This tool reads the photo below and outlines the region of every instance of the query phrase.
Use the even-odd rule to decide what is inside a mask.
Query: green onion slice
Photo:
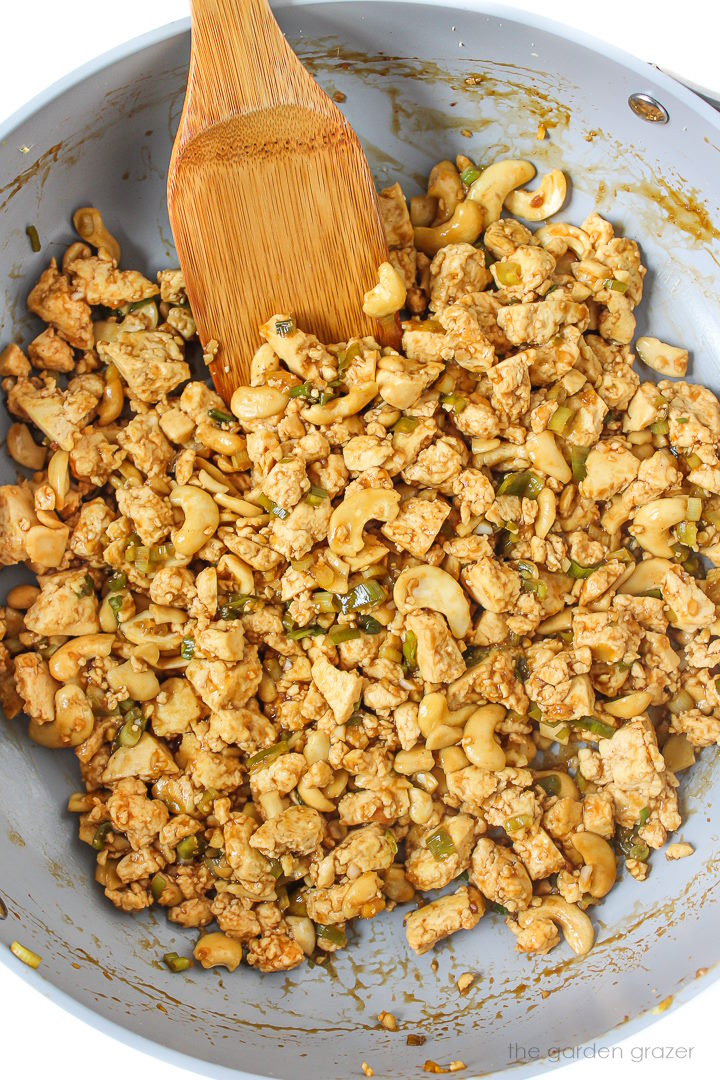
[[[456,849],[453,840],[444,828],[440,827],[433,832],[426,840],[426,846],[431,852],[434,858],[438,861],[442,861],[456,853]]]
[[[269,747],[264,748],[248,758],[247,767],[252,770],[260,766],[265,767],[282,755],[288,753],[289,748],[287,739],[281,739],[279,742]]]
[[[171,972],[176,973],[180,973],[192,967],[192,959],[180,956],[175,952],[167,952],[163,958],[164,962]]]

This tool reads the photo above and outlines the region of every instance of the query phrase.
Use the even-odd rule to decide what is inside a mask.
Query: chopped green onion
[[[539,707],[536,703],[531,703],[528,709],[528,716],[532,719],[538,722],[542,722],[542,713]]]
[[[690,471],[694,471],[700,468],[703,463],[701,458],[695,453],[687,453],[684,455],[687,466]]]
[[[429,836],[426,841],[426,846],[431,852],[434,858],[438,861],[442,861],[457,852],[453,840],[445,829],[446,828],[440,827]]]
[[[336,613],[342,610],[339,597],[335,594],[324,590],[321,590],[314,593],[312,597],[313,603],[317,612],[324,614]]]
[[[623,294],[628,290],[628,283],[614,278],[608,278],[603,281],[603,288],[608,289]]]
[[[687,547],[694,548],[697,543],[697,526],[695,522],[687,521],[681,521],[676,528],[676,535],[679,542]]]
[[[522,267],[517,263],[511,261],[507,262],[499,262],[495,264],[496,279],[502,287],[519,285],[522,281]]]
[[[116,593],[108,596],[108,604],[117,622],[119,622],[119,615],[122,608],[124,598]]]
[[[142,712],[136,707],[127,713],[125,722],[119,731],[116,737],[115,742],[117,746],[132,747],[137,745],[147,725],[147,718],[143,717]]]
[[[292,318],[286,319],[277,319],[275,322],[275,333],[279,336],[284,337],[289,336],[294,333],[295,327]]]
[[[225,880],[229,880],[232,876],[233,872],[226,858],[224,851],[220,851],[214,856],[210,856],[206,855],[203,861],[204,865],[215,878]]]
[[[290,387],[289,394],[291,398],[300,398],[307,399],[311,397],[314,388],[311,383],[305,383]]]
[[[81,598],[87,597],[94,594],[95,586],[93,579],[89,574],[85,574],[81,586],[76,592],[77,596]]]
[[[312,554],[309,554],[302,559],[292,560],[290,564],[292,569],[299,572],[307,571],[314,564],[314,558]]]
[[[479,170],[472,165],[468,165],[460,174],[460,178],[465,185],[469,187],[471,185],[478,179],[481,174]]]
[[[616,842],[618,849],[627,857],[643,862],[647,861],[650,851],[648,845],[638,837],[636,829],[629,829],[618,825],[616,833]]]
[[[669,425],[667,419],[661,419],[650,425],[650,430],[653,435],[666,435],[669,431]]]
[[[686,515],[687,521],[696,522],[700,520],[702,516],[703,504],[701,498],[689,497],[687,503]]]
[[[280,506],[267,496],[261,493],[257,498],[257,502],[266,510],[279,519],[284,520],[290,516],[290,511]]]
[[[35,254],[41,251],[41,245],[37,228],[33,225],[28,225],[25,230],[26,234],[30,241],[31,249]]]
[[[196,835],[192,835],[184,838],[177,844],[175,850],[179,864],[185,864],[193,861],[199,850],[199,842]]]
[[[207,787],[204,791],[197,804],[196,808],[199,813],[206,815],[210,813],[213,807],[214,802],[219,796],[219,792],[213,787]]]
[[[647,806],[642,809],[638,818],[637,826],[639,828],[645,825],[649,818],[650,814],[650,810]]]
[[[567,572],[569,577],[575,580],[588,579],[599,566],[600,564],[595,564],[586,567],[581,565],[573,559],[570,559],[570,565]]]
[[[312,486],[309,493],[305,497],[305,501],[312,506],[318,506],[330,498],[329,493],[324,489],[320,487]]]
[[[289,748],[287,740],[283,738],[277,743],[269,747],[263,749],[248,758],[247,765],[251,771],[259,766],[265,767],[273,761],[284,754],[288,753]]]
[[[506,474],[497,489],[496,496],[511,495],[536,499],[544,485],[544,479],[529,471]]]
[[[689,423],[689,417],[675,417],[675,422],[681,424],[685,424]]]
[[[609,739],[614,735],[616,729],[610,725],[590,716],[581,716],[583,717],[568,720],[567,723],[572,727],[576,727],[590,732],[597,735],[602,738]]]
[[[182,638],[180,653],[181,657],[186,660],[191,660],[193,656],[195,648],[195,643],[193,638],[188,636]]]
[[[392,852],[394,857],[398,851],[398,846],[397,841],[393,833],[387,828],[385,832],[385,837]]]
[[[510,911],[505,907],[497,902],[490,900],[486,901],[486,905],[489,910],[502,915],[506,916],[510,915]]]
[[[357,617],[357,623],[363,633],[371,635],[376,635],[384,629],[383,624],[373,617],[365,614],[359,614]]]
[[[419,418],[407,416],[403,416],[393,425],[392,432],[399,433],[408,434],[415,430],[419,422]]]
[[[316,637],[326,635],[326,630],[320,626],[314,624],[303,627],[296,627],[288,630],[286,635],[289,640],[299,641],[307,637]]]
[[[233,416],[217,408],[213,407],[208,409],[208,414],[209,418],[219,423],[231,423],[235,420]]]
[[[695,707],[695,701],[688,691],[684,689],[680,689],[677,693],[672,696],[668,702],[667,708],[673,715],[677,715]]]
[[[362,637],[360,630],[354,627],[348,626],[335,626],[330,631],[328,636],[331,642],[336,645]]]
[[[12,954],[22,962],[33,969],[37,969],[42,964],[42,958],[37,954],[20,943],[14,940],[9,947]]]
[[[163,958],[164,962],[171,972],[176,973],[180,973],[192,967],[192,960],[186,957],[181,957],[175,952],[167,952]]]
[[[242,611],[250,600],[254,599],[253,595],[236,592],[228,594],[228,597],[223,606],[236,611]]]
[[[474,667],[483,661],[490,655],[491,649],[487,646],[469,646],[462,655],[467,669]]]
[[[159,900],[167,885],[167,880],[161,873],[156,873],[151,880],[150,887],[152,896],[155,901]]]
[[[115,571],[109,578],[107,582],[108,591],[115,592],[122,590],[127,586],[128,580],[127,575],[125,571]]]
[[[338,360],[338,373],[341,377],[346,373],[348,369],[361,352],[360,342],[355,341],[349,347],[340,354]]]
[[[536,785],[541,787],[548,796],[557,796],[560,792],[560,781],[558,775],[549,775],[536,780]]]
[[[659,588],[651,588],[639,594],[644,597],[659,599],[662,600],[664,599],[662,592]]]
[[[307,917],[307,910],[305,901],[302,894],[302,887],[296,890],[289,898],[288,914],[294,915],[302,917]]]
[[[465,398],[460,395],[454,393],[440,394],[440,404],[448,407],[448,409],[458,414],[462,412],[466,408],[467,402]]]
[[[157,298],[157,293],[137,301],[131,302],[125,305],[125,310],[128,314],[136,311],[155,302]]]
[[[283,876],[283,869],[280,860],[276,858],[268,858],[269,866],[269,871],[271,875],[276,881]]]
[[[507,832],[516,832],[527,828],[531,826],[533,822],[533,816],[529,812],[509,817],[505,822],[504,827]]]
[[[517,679],[523,682],[528,679],[530,673],[527,659],[524,655],[520,655],[516,658],[515,667],[515,674]]]
[[[576,446],[571,446],[571,466],[574,484],[578,484],[584,480],[587,474],[586,465],[586,460],[589,453],[589,448]]]
[[[101,823],[97,828],[94,834],[91,845],[95,851],[102,851],[104,848],[108,834],[113,830],[113,822],[109,820]]]
[[[522,582],[522,587],[524,591],[535,594],[540,601],[546,599],[548,591],[546,582],[538,579],[523,577]]]
[[[405,635],[402,645],[402,650],[403,666],[407,673],[414,672],[417,668],[417,637],[413,631],[408,630]]]
[[[358,608],[373,605],[384,602],[387,597],[386,589],[375,580],[371,579],[358,584],[346,594],[335,597],[340,606],[340,610],[345,614]]]
[[[347,939],[344,930],[336,926],[320,924],[318,922],[315,926],[316,936],[320,939],[327,941],[331,944],[341,948],[347,946]]]
[[[559,406],[552,415],[547,425],[548,429],[558,434],[562,434],[566,427],[572,415],[572,410],[565,406]]]

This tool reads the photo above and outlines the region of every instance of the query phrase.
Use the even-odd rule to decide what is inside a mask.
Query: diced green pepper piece
[[[176,973],[180,973],[187,970],[192,967],[193,961],[186,957],[181,957],[175,952],[167,952],[163,958],[164,962],[171,972]]]

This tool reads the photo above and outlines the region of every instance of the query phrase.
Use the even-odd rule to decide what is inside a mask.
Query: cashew
[[[483,212],[483,229],[499,219],[505,202],[512,191],[534,178],[536,170],[529,162],[507,159],[493,164],[486,168],[468,190],[466,199],[479,204]]]
[[[323,793],[330,799],[337,799],[343,793],[347,786],[349,781],[349,775],[346,771],[341,769],[336,771],[335,775],[332,781],[323,789]]]
[[[441,749],[459,742],[462,736],[462,729],[469,718],[476,709],[475,705],[462,706],[459,710],[451,712],[448,707],[445,695],[440,692],[432,692],[423,697],[418,707],[417,717],[419,730],[425,738],[429,750]],[[435,735],[446,729],[456,732],[457,737],[451,742],[446,742],[441,745],[429,745]]]
[[[319,788],[312,787],[302,778],[297,785],[297,791],[304,804],[307,805],[320,812],[329,813],[335,811],[335,804],[331,802]]]
[[[460,584],[446,572],[437,567],[428,565],[407,568],[399,576],[395,584],[393,594],[394,603],[401,614],[406,614],[419,608],[428,608],[439,612],[445,616],[452,632],[456,638],[462,638],[469,632],[471,624],[469,602]]]
[[[299,944],[305,955],[310,956],[314,953],[316,944],[316,936],[314,924],[308,917],[290,915],[286,915],[285,918],[294,940]]]
[[[289,391],[280,390],[267,386],[240,386],[233,393],[230,404],[231,411],[240,420],[250,420],[265,419],[281,414],[284,410],[289,399]]]
[[[556,500],[555,495],[551,489],[546,486],[539,493],[537,498],[538,510],[534,525],[535,535],[542,539],[546,537],[552,528],[556,518]]]
[[[653,555],[660,558],[671,559],[674,553],[670,540],[670,529],[685,519],[687,511],[687,496],[674,496],[652,500],[638,509],[628,530],[638,541],[642,547]]]
[[[153,671],[148,670],[138,671],[132,665],[132,661],[129,660],[112,668],[107,673],[107,680],[109,685],[114,691],[127,690],[131,699],[142,702],[149,701],[156,697],[160,690],[160,685]]]
[[[373,871],[365,871],[349,886],[343,898],[341,912],[343,921],[354,918],[359,914],[362,906],[377,897],[379,880],[377,874]]]
[[[70,684],[57,690],[54,697],[55,709],[55,720],[41,725],[31,720],[28,727],[28,734],[33,741],[47,748],[56,749],[79,746],[91,735],[94,725],[94,716],[89,702],[83,690],[76,685]]]
[[[513,215],[534,222],[544,220],[558,212],[564,204],[567,194],[567,180],[561,169],[555,169],[543,177],[537,189],[533,191],[521,190],[516,190],[507,195],[504,201],[505,208]]]
[[[73,215],[73,226],[80,237],[87,243],[98,249],[104,249],[115,262],[119,263],[121,256],[121,251],[119,243],[106,227],[99,210],[94,207],[84,207],[77,210]]]
[[[171,505],[180,507],[186,517],[181,527],[173,531],[171,538],[176,552],[184,556],[192,556],[213,536],[219,524],[219,511],[216,503],[210,494],[196,486],[185,485],[174,488],[171,492],[169,498]]]
[[[586,890],[595,898],[601,898],[609,892],[615,883],[617,871],[615,857],[609,842],[593,832],[582,832],[572,835],[572,843],[582,858],[585,865],[591,867],[591,876]]]
[[[220,932],[201,935],[193,951],[194,957],[205,970],[217,966],[224,966],[230,972],[235,971],[242,959],[242,946],[241,942]]]
[[[35,443],[29,428],[23,423],[13,423],[7,432],[6,445],[8,452],[15,462],[22,466],[36,471],[42,469],[46,456],[46,448]]]
[[[561,257],[570,248],[579,259],[587,258],[592,248],[592,242],[590,236],[581,228],[562,222],[545,225],[535,233],[535,239],[547,250],[556,257]]]
[[[60,682],[67,682],[77,677],[84,662],[96,658],[102,658],[110,655],[114,638],[113,634],[98,634],[83,635],[76,638],[72,638],[55,651],[48,661],[49,670],[52,677]]]
[[[430,771],[434,766],[434,759],[431,750],[418,746],[410,750],[401,750],[396,754],[393,767],[398,774],[410,776],[416,773]]]
[[[420,825],[426,824],[431,818],[433,811],[433,802],[432,797],[428,792],[416,787],[410,787],[408,794],[410,807],[409,810],[409,816],[414,823]]]
[[[375,520],[386,522],[393,522],[399,513],[400,494],[397,490],[380,488],[376,489],[368,488],[345,497],[332,513],[328,531],[328,541],[330,549],[337,555],[348,556],[357,556],[364,546],[363,530],[368,521]]]
[[[548,777],[555,777],[558,782],[557,798],[569,798],[579,802],[580,798],[579,789],[570,775],[564,772],[550,769],[534,772],[534,779],[535,781]]]
[[[439,751],[440,767],[446,775],[450,773],[467,767],[470,763],[466,755],[460,746],[450,746]]]
[[[330,753],[330,738],[325,732],[315,731],[311,731],[307,739],[304,749],[304,754],[309,766],[319,761],[327,761]]]
[[[394,314],[404,306],[407,293],[405,283],[391,263],[385,262],[378,267],[378,284],[364,294],[363,305],[363,312],[371,318],[384,318]]]
[[[652,369],[669,377],[684,377],[687,371],[688,361],[688,350],[666,344],[656,338],[644,336],[637,339],[635,346],[636,351],[642,361]]]
[[[235,591],[251,596],[254,592],[254,581],[252,569],[236,555],[227,553],[222,555],[217,565],[217,575],[229,573],[237,587]]]
[[[448,160],[443,160],[435,165],[432,169],[428,179],[427,197],[434,200],[435,213],[433,223],[439,225],[443,224],[451,218],[457,206],[464,198],[464,187],[457,168],[455,164]]]
[[[178,629],[169,629],[159,628],[147,611],[141,611],[121,623],[119,628],[122,636],[136,645],[155,644],[161,652],[175,652],[179,650],[182,640],[182,632]]]
[[[6,602],[7,606],[18,611],[24,611],[30,608],[40,594],[40,589],[35,586],[28,584],[14,586],[7,594]]]
[[[621,594],[634,595],[641,595],[651,589],[660,588],[667,571],[676,567],[676,563],[664,558],[652,558],[639,562],[629,578],[623,582],[617,591]]]
[[[523,929],[538,919],[551,920],[559,926],[568,945],[578,955],[585,955],[590,949],[594,941],[594,929],[588,916],[577,907],[557,896],[549,896],[544,898],[538,906],[532,907],[518,914],[518,922]]]
[[[525,446],[531,462],[541,471],[564,484],[568,484],[572,479],[572,472],[560,450],[551,431],[546,430],[540,433],[528,435]]]
[[[246,449],[246,442],[243,436],[217,427],[211,424],[200,423],[195,432],[195,437],[202,444],[215,452],[229,457],[242,452]]]
[[[662,753],[667,769],[674,773],[684,770],[695,763],[695,750],[685,734],[671,734],[662,747]]]
[[[495,727],[505,718],[505,708],[498,704],[489,704],[477,708],[469,718],[464,729],[461,745],[470,762],[474,765],[492,771],[499,771],[505,767],[506,756],[495,736]]]
[[[651,703],[653,696],[650,691],[644,690],[630,693],[604,703],[604,710],[612,716],[622,719],[630,719],[641,715]]]
[[[431,258],[440,250],[449,244],[466,243],[474,243],[481,234],[483,227],[483,211],[479,204],[466,200],[457,205],[451,218],[443,224],[432,227],[417,226],[414,232],[415,247]]]
[[[373,381],[353,384],[347,394],[324,405],[316,404],[304,409],[301,414],[302,418],[307,422],[314,425],[329,425],[356,414],[375,397],[378,391],[377,383]]]
[[[537,629],[540,635],[550,635],[571,629],[572,625],[572,612],[570,608],[565,608],[564,610],[552,616],[540,623]]]
[[[432,225],[438,211],[438,200],[431,196],[426,195],[411,197],[409,201],[409,209],[411,221],[414,227],[428,227]]]
[[[47,469],[47,480],[55,495],[55,509],[62,510],[65,504],[66,497],[70,489],[69,472],[69,452],[62,450],[57,450],[50,459]]]

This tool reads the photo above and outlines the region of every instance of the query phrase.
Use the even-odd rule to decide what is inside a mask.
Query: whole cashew
[[[340,556],[353,556],[358,554],[364,546],[363,530],[368,521],[375,520],[386,522],[393,522],[399,513],[400,493],[393,489],[384,489],[365,489],[345,497],[331,516],[328,533],[328,541],[331,551]]]
[[[465,725],[461,745],[470,762],[478,767],[492,771],[500,771],[505,767],[506,756],[495,736],[495,727],[505,718],[505,708],[498,704],[488,704],[475,709]]]
[[[427,197],[435,200],[436,213],[434,217],[434,225],[441,225],[448,221],[452,216],[457,206],[464,198],[464,187],[457,168],[455,164],[448,160],[443,160],[435,165],[431,171],[428,181]]]
[[[533,179],[536,171],[533,165],[528,162],[510,159],[494,163],[484,170],[469,188],[466,199],[479,204],[483,212],[483,229],[500,218],[503,206],[509,194],[517,188]]]
[[[451,218],[443,224],[432,227],[419,226],[415,228],[414,236],[416,248],[431,258],[442,248],[450,244],[465,243],[474,243],[482,233],[484,217],[482,208],[476,203],[467,199],[457,205]]]
[[[665,558],[650,558],[638,563],[630,577],[623,582],[618,589],[618,593],[630,595],[640,595],[651,589],[660,588],[665,575],[668,570],[674,568],[676,564]]]
[[[646,690],[640,690],[624,695],[604,704],[604,710],[612,716],[622,719],[631,719],[642,714],[652,702],[653,696],[651,692]]]
[[[103,634],[98,634],[83,635],[69,640],[54,652],[48,663],[50,674],[57,680],[61,682],[67,682],[78,676],[82,661],[109,656],[111,651],[115,635],[109,633]]]
[[[525,446],[531,461],[540,471],[566,485],[572,480],[572,472],[559,448],[551,431],[546,430],[538,434],[532,434],[527,437]]]
[[[504,201],[505,208],[514,216],[535,222],[543,220],[558,212],[562,207],[565,201],[567,193],[567,180],[561,169],[555,169],[543,177],[537,189],[533,191],[515,190],[508,194]]]
[[[635,537],[642,547],[653,555],[660,558],[671,559],[674,554],[670,541],[670,529],[685,519],[687,511],[687,496],[678,496],[656,499],[638,508],[632,523],[627,530]]]
[[[450,628],[456,638],[462,638],[469,632],[471,624],[469,604],[461,585],[451,576],[440,568],[428,565],[422,565],[404,570],[399,576],[394,586],[393,599],[398,610],[404,615],[419,608],[428,608],[439,612],[446,617]]]
[[[376,396],[378,389],[376,381],[353,384],[347,394],[324,405],[316,404],[304,409],[301,414],[302,418],[309,423],[315,425],[329,425],[346,418],[357,413]]]
[[[638,355],[643,362],[654,370],[669,377],[684,377],[687,371],[688,361],[688,350],[666,344],[654,337],[639,337],[634,345]]]
[[[592,832],[582,832],[572,835],[572,843],[582,858],[585,865],[592,868],[589,884],[587,890],[593,898],[600,898],[606,895],[611,889],[615,883],[617,870],[613,850],[607,840]]]
[[[519,913],[518,922],[523,929],[539,919],[551,920],[559,926],[567,943],[576,955],[585,955],[590,949],[594,941],[594,929],[588,916],[577,907],[556,896],[548,896],[543,899],[540,905],[528,909]]]
[[[217,966],[222,966],[231,972],[235,971],[242,959],[242,944],[237,940],[219,932],[214,932],[201,936],[194,948],[193,955],[205,970]]]
[[[231,411],[238,419],[247,421],[261,419],[266,419],[281,414],[284,410],[289,399],[289,391],[283,391],[267,386],[241,386],[234,391],[230,404]]]
[[[28,734],[33,741],[47,748],[58,749],[69,747],[77,747],[89,737],[94,728],[94,716],[89,702],[83,690],[74,684],[69,684],[57,690],[54,697],[55,709],[55,719],[49,723],[38,724],[32,719],[28,727]]]
[[[215,501],[207,491],[191,485],[181,485],[171,491],[169,498],[171,505],[180,507],[186,517],[181,527],[173,531],[171,538],[175,550],[182,556],[192,556],[213,536],[218,527],[220,519],[218,507]]]
[[[133,667],[132,662],[129,660],[112,668],[107,673],[107,680],[110,687],[116,691],[126,689],[133,700],[143,702],[153,700],[160,691],[160,685],[154,672],[147,670],[138,671]]]
[[[404,281],[390,262],[383,262],[378,269],[378,284],[364,294],[363,305],[363,312],[373,318],[384,318],[394,314],[404,306],[407,293]]]
[[[94,207],[84,207],[77,210],[73,215],[73,226],[80,237],[89,244],[99,249],[104,249],[117,264],[120,260],[121,254],[120,245],[113,235],[107,230],[99,210]]]
[[[585,259],[589,254],[592,248],[592,242],[590,236],[581,228],[562,222],[545,225],[535,233],[535,239],[547,250],[556,257],[564,255],[569,248],[580,259]]]

